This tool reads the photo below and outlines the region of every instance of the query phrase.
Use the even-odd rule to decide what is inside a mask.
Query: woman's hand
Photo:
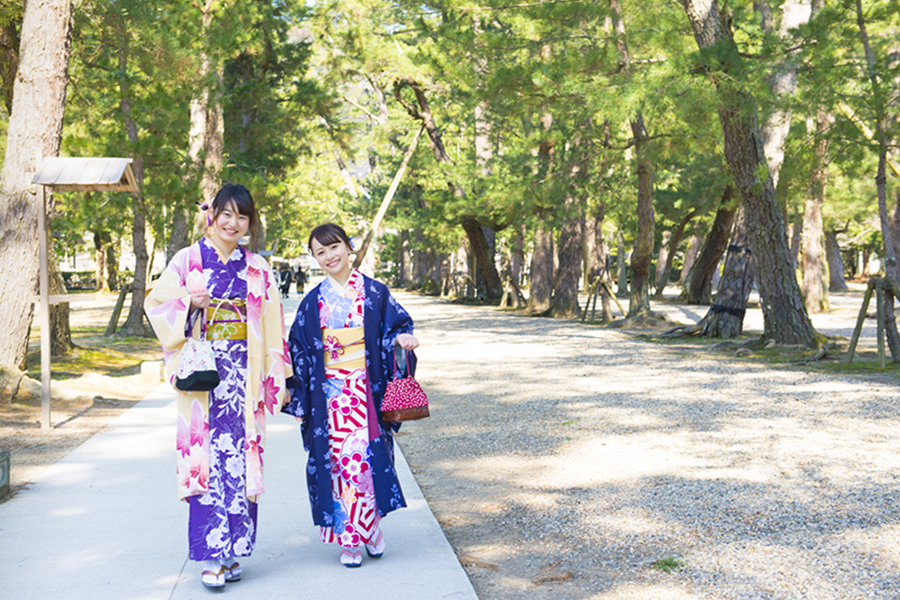
[[[191,307],[199,309],[207,309],[210,305],[210,299],[209,294],[207,289],[204,289],[201,291],[190,294],[191,303]]]
[[[419,342],[416,337],[411,334],[402,333],[397,335],[396,340],[396,344],[405,350],[409,351],[414,349],[419,346]]]

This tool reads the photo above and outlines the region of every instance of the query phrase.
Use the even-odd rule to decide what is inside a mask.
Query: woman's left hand
[[[402,333],[397,335],[396,342],[397,345],[406,350],[413,350],[419,346],[419,342],[416,337],[411,334]]]

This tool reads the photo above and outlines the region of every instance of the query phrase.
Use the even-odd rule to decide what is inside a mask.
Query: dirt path
[[[657,344],[604,328],[503,314],[491,309],[460,306],[412,296],[400,297],[417,321],[417,335],[423,340],[418,377],[433,401],[432,418],[406,425],[397,437],[431,506],[466,567],[482,600],[615,598],[660,599],[735,598],[896,598],[900,587],[900,504],[900,455],[900,393],[896,370],[861,378],[796,367],[769,367],[751,359],[711,353],[690,343]],[[655,564],[680,567],[669,573],[651,567]]]
[[[42,471],[62,458],[152,391],[158,384],[144,381],[139,373],[141,360],[159,360],[158,345],[153,342],[108,341],[90,330],[74,341],[81,346],[70,359],[51,361],[52,380],[51,431],[43,432],[40,427],[41,409],[41,396],[29,396],[20,389],[11,403],[8,397],[0,398],[0,449],[11,452],[10,484],[13,493],[27,485]],[[90,328],[100,333],[105,329],[116,300],[116,296],[98,296],[95,300],[84,303],[72,303],[69,323],[72,328]],[[39,334],[36,316],[29,356],[34,379],[40,379]],[[84,373],[71,372],[72,363],[85,363],[93,360],[107,364]]]

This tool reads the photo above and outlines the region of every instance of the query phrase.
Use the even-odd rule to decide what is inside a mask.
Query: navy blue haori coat
[[[301,429],[304,447],[308,453],[307,476],[309,496],[314,524],[321,526],[333,526],[334,520],[326,399],[323,343],[318,303],[319,285],[301,300],[288,340],[294,375],[286,381],[292,399],[282,407],[282,412],[302,418]],[[373,476],[376,505],[381,516],[406,505],[394,465],[393,433],[399,425],[384,424],[381,417],[381,403],[394,363],[391,355],[398,333],[412,333],[413,325],[411,317],[394,299],[385,285],[368,277],[364,277],[365,295],[364,324],[365,352],[370,391],[378,419],[379,437],[369,440],[369,458]],[[414,374],[415,356],[410,353],[410,369]]]

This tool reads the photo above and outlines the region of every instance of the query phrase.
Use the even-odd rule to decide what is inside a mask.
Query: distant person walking
[[[307,275],[302,266],[298,265],[295,278],[296,287],[296,291],[298,296],[302,297],[305,288],[305,284],[307,280]]]
[[[209,392],[178,391],[177,476],[180,497],[189,503],[188,539],[190,560],[201,561],[201,582],[209,588],[221,588],[227,582],[241,580],[242,569],[236,557],[251,555],[256,541],[258,496],[263,493],[263,461],[266,411],[274,414],[285,400],[285,378],[292,373],[285,351],[282,308],[276,282],[267,261],[237,245],[241,237],[256,230],[257,216],[253,200],[246,187],[228,184],[218,192],[207,210],[208,236],[176,254],[145,300],[145,309],[164,350],[167,373],[173,382],[185,340],[204,331],[213,348],[220,384]]]
[[[413,323],[409,314],[393,299],[387,287],[350,267],[351,242],[342,227],[329,223],[315,228],[310,235],[308,248],[326,274],[326,279],[303,298],[288,338],[295,376],[288,381],[292,399],[281,411],[299,418],[304,446],[309,454],[306,472],[314,523],[320,526],[320,540],[342,547],[340,563],[351,568],[362,564],[362,546],[370,557],[380,557],[387,547],[378,522],[388,513],[406,505],[394,466],[393,434],[397,426],[383,423],[380,411],[381,401],[392,370],[395,344],[412,351],[420,342],[412,335]]]
[[[292,271],[288,265],[284,263],[281,266],[279,273],[280,283],[280,290],[282,298],[286,298],[289,297],[289,292],[293,277]]]

